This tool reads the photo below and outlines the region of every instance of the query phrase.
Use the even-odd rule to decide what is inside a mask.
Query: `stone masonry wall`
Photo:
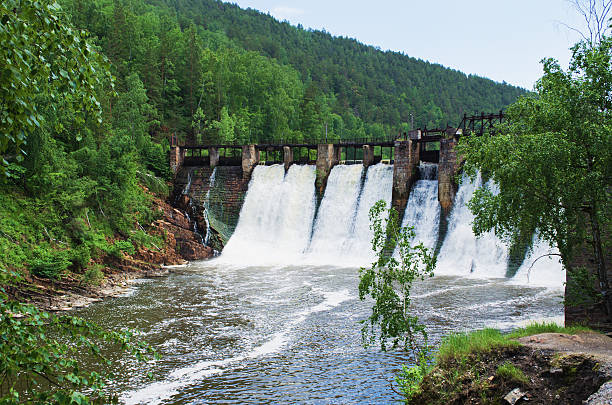
[[[417,179],[418,175],[417,171],[417,167],[419,163],[419,146],[415,139],[405,141],[396,141],[394,151],[394,169],[393,178],[392,201],[392,207],[401,215],[403,215],[410,193],[412,186]]]

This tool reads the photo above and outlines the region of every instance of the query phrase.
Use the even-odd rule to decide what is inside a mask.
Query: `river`
[[[161,360],[143,364],[114,352],[112,367],[118,378],[116,387],[124,404],[287,403],[328,404],[388,403],[399,398],[390,389],[395,373],[411,359],[401,351],[382,352],[378,346],[363,348],[359,321],[368,317],[371,303],[358,298],[359,265],[367,265],[373,257],[368,247],[367,210],[378,198],[390,200],[391,166],[375,165],[364,174],[358,166],[338,166],[332,171],[323,201],[315,214],[314,167],[293,166],[285,176],[282,167],[258,167],[254,172],[236,230],[221,257],[176,268],[168,278],[138,281],[125,296],[108,300],[77,311],[82,316],[110,328],[130,327],[142,331],[144,339],[162,354]],[[416,284],[412,294],[414,310],[426,327],[434,344],[450,332],[471,330],[487,326],[508,330],[535,319],[563,321],[562,284],[564,277],[558,262],[539,260],[528,275],[532,261],[549,248],[534,238],[535,247],[514,277],[506,277],[507,247],[492,234],[475,239],[470,230],[471,213],[463,207],[480,180],[461,185],[439,256],[440,262],[435,277]],[[423,175],[412,191],[405,217],[414,223],[418,239],[433,249],[438,238],[439,208],[434,204],[438,188],[434,179]],[[146,378],[150,370],[154,380]]]

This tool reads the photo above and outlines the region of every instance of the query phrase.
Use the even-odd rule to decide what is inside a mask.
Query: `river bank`
[[[148,234],[160,237],[162,245],[138,246],[132,254],[122,251],[115,255],[107,254],[91,260],[90,266],[95,266],[100,272],[97,276],[85,278],[85,274],[66,273],[59,279],[39,277],[30,273],[20,277],[20,281],[6,287],[8,294],[15,299],[31,303],[44,310],[54,312],[82,308],[106,298],[121,296],[127,292],[135,280],[145,278],[155,278],[167,276],[175,266],[183,266],[194,260],[208,259],[214,256],[214,251],[210,247],[202,245],[202,236],[197,233],[188,215],[160,198],[152,197],[152,205],[159,218],[146,228]],[[144,230],[138,223],[137,227]]]
[[[610,337],[581,328],[563,328],[550,324],[537,324],[505,335],[491,328],[464,334],[452,335],[443,340],[436,357],[434,366],[425,374],[420,382],[400,377],[399,382],[408,404],[520,404],[524,403],[541,404],[609,404],[612,399],[612,393],[609,386],[612,379],[612,341]]]

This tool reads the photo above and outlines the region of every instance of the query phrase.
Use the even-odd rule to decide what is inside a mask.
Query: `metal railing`
[[[192,139],[181,142],[175,134],[170,135],[170,146],[179,146],[186,149],[206,149],[210,148],[225,149],[237,149],[250,144],[255,144],[259,150],[270,149],[279,149],[285,146],[296,147],[316,148],[318,144],[333,144],[339,146],[376,145],[389,145],[398,140],[407,139],[413,134],[420,130],[420,142],[435,142],[445,135],[450,127],[429,129],[425,127],[407,133],[377,137],[345,138],[318,137],[306,139],[290,137],[277,139],[263,137],[241,141],[223,142],[208,139],[198,142]],[[481,135],[485,132],[493,130],[495,125],[506,118],[502,110],[498,113],[488,114],[482,113],[478,115],[468,116],[464,114],[462,121],[455,129],[461,129],[464,136],[473,133]]]

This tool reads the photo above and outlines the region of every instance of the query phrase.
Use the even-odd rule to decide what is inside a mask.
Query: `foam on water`
[[[177,369],[171,372],[163,381],[152,383],[140,389],[124,393],[121,399],[126,405],[139,404],[158,404],[178,394],[184,389],[210,376],[223,373],[226,368],[242,361],[271,355],[280,351],[290,340],[289,333],[298,325],[302,323],[310,316],[316,313],[333,309],[348,300],[354,298],[347,289],[321,293],[324,299],[320,303],[295,314],[290,322],[279,331],[270,336],[268,340],[246,352],[229,358],[213,361],[202,361],[193,365]]]
[[[449,220],[447,234],[439,254],[435,274],[440,275],[455,275],[467,277],[469,276],[483,278],[500,278],[505,277],[508,260],[508,246],[492,232],[488,232],[477,238],[472,231],[472,224],[474,217],[467,204],[472,197],[475,190],[483,184],[480,174],[475,181],[470,181],[465,175],[455,198],[454,205]],[[491,188],[495,193],[495,186],[489,183],[484,186]]]

